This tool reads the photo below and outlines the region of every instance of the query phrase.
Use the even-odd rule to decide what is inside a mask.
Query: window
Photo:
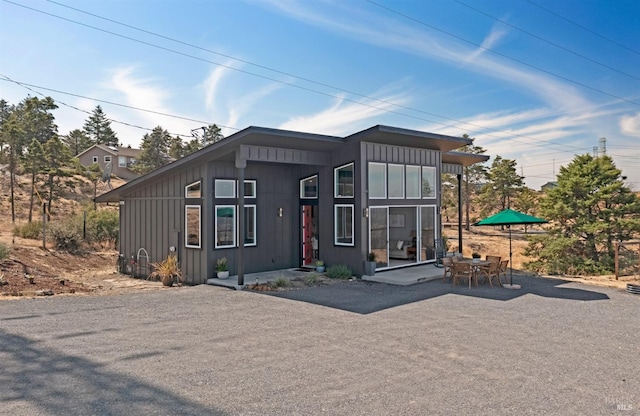
[[[98,156],[93,156],[92,159],[92,163],[98,163],[98,159],[99,160]]]
[[[422,187],[421,185],[422,192],[422,198],[436,198],[436,167],[428,167],[422,166]]]
[[[334,190],[334,196],[337,198],[347,198],[354,197],[354,162],[346,165],[334,169],[334,181],[335,185]]]
[[[420,166],[406,166],[406,199],[415,198],[420,198],[421,180],[420,172],[421,170]]]
[[[193,183],[186,186],[185,187],[185,198],[200,198],[201,196],[201,181],[198,181]]]
[[[232,248],[236,246],[236,207],[232,205],[215,205],[215,248]]]
[[[354,231],[354,205],[343,205],[337,204],[335,207],[335,212],[334,216],[335,222],[335,245],[348,246],[354,246],[354,237],[353,239]]]
[[[236,184],[235,186],[236,180],[229,180],[215,179],[215,198],[235,198],[236,194],[235,190]]]
[[[388,191],[390,199],[400,199],[404,198],[404,165],[388,164]]]
[[[105,155],[104,158],[104,162],[106,163],[110,163],[111,161],[111,156],[109,155]]]
[[[256,181],[254,180],[245,180],[244,183],[244,197],[247,198],[256,198]]]
[[[245,217],[244,244],[246,246],[256,246],[257,243],[256,234],[257,229],[256,224],[256,205],[246,205],[244,208],[245,213]]]
[[[191,248],[201,248],[201,207],[197,205],[185,205],[185,227],[186,231],[185,236],[185,246]]]
[[[386,198],[386,165],[383,163],[379,163],[369,162],[368,166],[369,170],[368,175],[368,183],[369,199],[382,199]]]
[[[126,156],[118,156],[118,166],[121,167],[126,167],[127,165],[127,163]]]
[[[318,199],[318,177],[319,176],[316,175],[300,180],[300,199]]]

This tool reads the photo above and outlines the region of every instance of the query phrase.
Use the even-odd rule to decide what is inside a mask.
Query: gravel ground
[[[390,415],[531,415],[640,414],[640,297],[620,290],[545,279],[520,278],[521,291],[483,287],[469,289],[435,281],[407,287],[355,282],[269,295],[204,286],[113,296],[33,299],[0,303],[0,414],[13,415]]]

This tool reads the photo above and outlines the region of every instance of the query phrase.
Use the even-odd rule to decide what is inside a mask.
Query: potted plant
[[[365,269],[365,275],[370,276],[374,276],[377,264],[376,259],[376,254],[373,252],[369,252],[367,255],[367,259],[364,263]]]
[[[182,272],[179,267],[177,256],[174,254],[170,254],[165,260],[159,263],[152,263],[152,271],[147,278],[149,280],[160,280],[164,286],[171,287],[173,284],[182,282]]]
[[[229,274],[226,257],[221,257],[223,258],[218,259],[216,265],[217,278],[220,279],[227,279],[229,276]]]
[[[479,262],[482,254],[475,252],[472,253],[473,262]]]
[[[320,260],[319,260],[317,261],[316,262],[316,271],[320,273],[323,273],[325,270],[325,265],[324,261]]]

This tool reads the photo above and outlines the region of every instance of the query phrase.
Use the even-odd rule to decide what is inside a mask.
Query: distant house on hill
[[[558,186],[557,182],[551,182],[553,181],[549,182],[548,182],[541,186],[541,190],[546,192],[555,188]]]
[[[112,147],[98,144],[92,146],[77,156],[80,162],[84,166],[88,166],[94,163],[98,163],[102,171],[110,169],[112,174],[123,179],[130,180],[141,176],[130,169],[136,161],[139,155],[143,151],[129,147]]]

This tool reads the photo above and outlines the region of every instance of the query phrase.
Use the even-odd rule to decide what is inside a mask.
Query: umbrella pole
[[[512,280],[513,276],[512,272],[513,270],[512,249],[512,242],[511,229],[511,225],[508,225],[509,231],[509,246],[510,266],[510,283],[511,287],[513,284]]]

